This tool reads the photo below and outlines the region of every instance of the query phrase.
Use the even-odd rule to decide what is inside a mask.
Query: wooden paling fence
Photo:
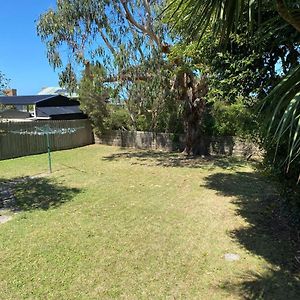
[[[17,132],[28,132],[35,131],[37,127],[49,126],[52,129],[58,129],[76,128],[75,132],[64,134],[53,134],[49,135],[50,139],[51,150],[61,150],[74,148],[87,145],[94,143],[94,139],[90,122],[86,119],[82,120],[50,120],[44,121],[22,122],[0,122],[0,160],[35,154],[47,152],[47,143],[45,135],[18,134]]]

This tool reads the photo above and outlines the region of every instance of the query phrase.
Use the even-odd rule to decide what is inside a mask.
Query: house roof
[[[37,110],[37,116],[45,117],[50,116],[56,115],[71,114],[82,114],[82,112],[79,108],[78,106],[64,106],[60,107],[54,106],[56,107],[38,107]]]
[[[70,99],[67,97],[60,95],[34,95],[32,96],[1,96],[0,99],[0,103],[6,105],[28,105],[47,106],[75,106],[81,104],[76,100]]]
[[[33,95],[31,96],[1,96],[0,99],[0,103],[6,105],[32,105],[45,100],[57,97],[57,95]]]

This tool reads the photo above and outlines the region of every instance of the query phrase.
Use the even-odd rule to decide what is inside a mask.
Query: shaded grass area
[[[36,209],[41,209],[46,210],[50,208],[54,208],[72,199],[80,190],[76,188],[69,188],[55,182],[55,180],[43,177],[32,177],[28,176],[24,177],[14,178],[5,180],[0,178],[0,209],[5,209],[15,211],[28,211]]]
[[[216,158],[187,159],[179,154],[144,151],[127,150],[97,145],[53,153],[53,174],[46,177],[29,179],[16,188],[16,203],[22,208],[12,220],[0,226],[0,299],[245,299],[292,299],[299,294],[297,266],[294,259],[297,245],[291,245],[286,237],[287,229],[274,222],[271,203],[278,196],[272,186],[246,162],[222,157]],[[15,182],[18,178],[45,172],[47,168],[46,155],[28,157],[0,162],[1,182]],[[228,262],[224,260],[225,253],[237,253],[241,258],[238,262]]]
[[[147,166],[175,167],[188,168],[196,168],[213,169],[217,167],[224,169],[235,169],[247,165],[247,162],[243,159],[235,157],[217,156],[218,155],[210,156],[205,156],[201,158],[197,157],[189,157],[183,154],[174,152],[168,152],[147,150],[143,151],[123,151],[119,153],[114,153],[110,155],[103,157],[103,160],[112,161],[122,160],[126,160],[131,161],[131,164],[135,164]]]
[[[243,295],[248,299],[297,299],[300,294],[300,265],[297,259],[299,254],[300,246],[297,240],[293,239],[291,235],[291,230],[278,212],[278,207],[280,207],[280,201],[279,197],[271,186],[261,184],[264,179],[258,173],[238,172],[230,174],[219,173],[210,175],[205,178],[206,182],[204,186],[217,191],[219,195],[234,197],[233,203],[237,206],[236,212],[246,220],[249,225],[246,227],[233,230],[229,233],[234,239],[252,253],[271,263],[272,267],[264,273],[252,273],[244,274],[245,280],[239,287]],[[234,285],[228,284],[227,288],[234,289]]]

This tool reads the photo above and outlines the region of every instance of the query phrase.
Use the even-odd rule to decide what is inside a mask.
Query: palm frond
[[[189,0],[185,1],[179,0],[174,0],[166,8],[173,21],[174,26],[180,24],[186,33],[187,31],[190,36],[200,38],[205,32],[209,25],[213,24],[212,28],[216,35],[220,36],[221,40],[224,40],[228,38],[230,33],[236,30],[244,10],[248,8],[250,17],[251,17],[251,13],[254,2],[253,0]]]
[[[278,148],[284,145],[286,152],[284,163],[288,172],[290,166],[299,155],[300,137],[300,64],[297,67],[290,71],[270,93],[264,100],[264,105],[266,112],[265,116],[271,116],[264,121],[269,124],[268,126],[267,135],[276,143],[275,160],[277,154]]]

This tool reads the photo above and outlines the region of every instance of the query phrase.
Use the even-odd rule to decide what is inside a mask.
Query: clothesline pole
[[[72,134],[81,129],[85,127],[69,128],[52,128],[48,125],[44,125],[46,126],[40,126],[42,127],[35,126],[35,130],[31,131],[26,130],[22,129],[18,131],[7,131],[14,134],[18,134],[25,135],[23,134],[46,136],[47,145],[48,159],[49,173],[52,173],[52,168],[51,151],[50,136],[51,134],[56,135]]]
[[[52,167],[51,156],[50,141],[49,137],[49,133],[46,133],[47,145],[48,154],[48,158],[49,172],[52,173]]]

